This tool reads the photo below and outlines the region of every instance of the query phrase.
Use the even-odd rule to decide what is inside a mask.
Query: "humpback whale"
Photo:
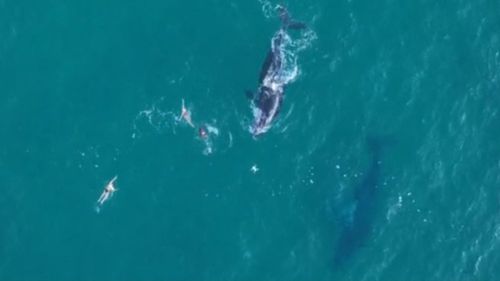
[[[286,8],[278,4],[276,8],[282,23],[280,28],[273,36],[271,40],[271,47],[263,63],[258,81],[260,86],[255,94],[249,91],[246,92],[253,98],[253,113],[254,119],[250,129],[253,136],[257,136],[264,133],[270,128],[271,124],[278,114],[284,97],[284,87],[295,77],[298,70],[295,66],[293,75],[287,73],[286,65],[287,61],[286,54],[286,42],[290,40],[287,31],[290,29],[303,29],[307,26],[304,23],[292,20]]]

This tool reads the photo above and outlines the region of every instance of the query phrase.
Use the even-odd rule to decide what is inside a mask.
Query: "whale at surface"
[[[298,70],[296,65],[290,69],[287,56],[287,45],[291,40],[287,32],[290,29],[302,29],[306,27],[304,23],[298,22],[291,19],[287,10],[282,6],[278,5],[277,10],[279,14],[282,24],[280,28],[274,35],[271,40],[271,47],[263,63],[259,77],[259,86],[256,94],[247,91],[247,94],[253,98],[253,114],[254,118],[250,130],[253,136],[257,136],[264,133],[270,128],[273,121],[279,113],[284,96],[284,87],[296,77]]]

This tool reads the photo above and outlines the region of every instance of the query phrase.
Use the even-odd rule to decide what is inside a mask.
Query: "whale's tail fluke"
[[[289,29],[295,29],[297,30],[304,29],[308,26],[303,22],[297,21],[292,19],[288,11],[285,6],[281,5],[277,5],[276,9],[278,13],[284,27],[284,28]]]

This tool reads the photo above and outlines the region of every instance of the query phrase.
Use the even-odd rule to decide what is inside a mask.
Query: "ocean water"
[[[272,37],[281,25],[272,9],[278,2],[253,1],[60,1],[0,0],[0,245],[0,280],[463,280],[498,280],[500,269],[500,6],[499,0],[413,1],[324,0],[310,1],[289,0],[285,3],[293,17],[308,24],[309,32],[290,32],[298,46],[293,52],[299,72],[287,87],[281,112],[270,131],[255,140],[248,131],[253,112],[244,90],[257,88],[257,78]],[[214,128],[207,143],[199,138],[196,130],[177,120],[183,98],[196,125],[207,124]],[[96,201],[108,181],[117,174],[117,193],[96,212]]]

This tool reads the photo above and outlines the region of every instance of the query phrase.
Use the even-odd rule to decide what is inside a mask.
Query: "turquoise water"
[[[0,200],[0,280],[498,280],[500,257],[500,31],[500,1],[446,1],[286,1],[292,16],[308,23],[313,33],[298,56],[299,76],[288,87],[281,114],[269,132],[255,140],[248,131],[252,115],[245,89],[256,89],[260,67],[279,22],[269,8],[276,3],[253,1],[94,1],[0,1]],[[196,123],[212,124],[220,133],[211,137],[211,155],[194,130],[175,119],[184,98]],[[106,183],[116,174],[118,191],[97,214],[95,203]]]

